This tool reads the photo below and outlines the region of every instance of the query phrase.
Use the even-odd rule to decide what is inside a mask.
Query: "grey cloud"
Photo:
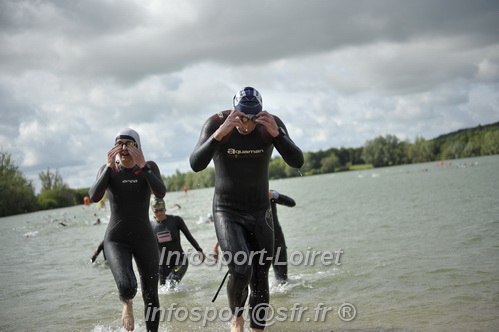
[[[265,62],[381,42],[406,42],[423,37],[440,38],[462,37],[471,48],[498,42],[499,28],[496,22],[499,5],[492,1],[420,1],[416,2],[404,1],[316,1],[312,3],[300,1],[264,1],[241,7],[241,3],[225,0],[221,1],[191,2],[194,21],[176,17],[174,13],[164,12],[164,21],[174,20],[176,24],[151,27],[148,23],[151,14],[132,2],[122,1],[119,7],[103,1],[39,2],[26,2],[32,6],[15,5],[8,1],[4,8],[17,14],[8,19],[2,40],[12,43],[11,36],[37,48],[36,57],[30,53],[29,45],[22,45],[18,52],[3,53],[2,58],[8,61],[22,61],[34,68],[66,66],[73,72],[113,77],[124,82],[137,81],[148,75],[178,71],[200,61],[210,61],[234,65]],[[31,15],[43,22],[32,31]],[[42,21],[46,16],[53,17],[53,22]]]
[[[217,111],[229,108],[235,91],[245,85],[253,85],[264,95],[264,107],[284,120],[294,141],[306,152],[333,147],[356,147],[378,135],[395,134],[413,139],[417,134],[429,139],[442,133],[499,119],[498,99],[499,73],[499,2],[482,0],[404,1],[394,0],[366,1],[294,0],[254,1],[250,4],[226,0],[190,1],[101,1],[97,0],[57,1],[4,1],[0,2],[0,112],[2,116],[0,146],[9,149],[33,177],[47,167],[58,168],[72,186],[89,187],[112,144],[116,131],[127,126],[135,127],[143,137],[146,158],[156,159],[165,175],[190,169],[187,160],[206,118]]]

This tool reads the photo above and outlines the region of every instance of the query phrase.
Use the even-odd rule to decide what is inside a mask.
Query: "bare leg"
[[[244,330],[244,320],[242,316],[238,316],[240,317],[233,317],[233,319],[231,323],[231,332],[243,332]]]
[[[131,300],[127,302],[124,305],[122,313],[122,323],[125,330],[129,331],[133,331],[134,329],[133,305],[133,304]]]

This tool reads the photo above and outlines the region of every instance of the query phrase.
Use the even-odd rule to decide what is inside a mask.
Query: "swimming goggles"
[[[138,143],[134,141],[129,141],[123,142],[125,141],[119,141],[119,140],[115,142],[115,146],[118,145],[123,146],[121,145],[126,145],[128,147],[133,146],[137,148],[138,148]]]
[[[240,118],[243,123],[247,123],[249,121],[257,122],[256,121],[257,118],[255,114],[249,114],[244,117],[240,117]]]

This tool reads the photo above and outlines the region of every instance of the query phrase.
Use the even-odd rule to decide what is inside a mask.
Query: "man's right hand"
[[[213,136],[215,140],[220,141],[224,137],[230,133],[236,126],[240,126],[243,124],[240,118],[246,116],[243,112],[233,109],[227,118],[218,129],[214,132]]]

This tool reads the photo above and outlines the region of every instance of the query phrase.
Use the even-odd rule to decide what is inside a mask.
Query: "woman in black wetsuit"
[[[213,204],[216,234],[228,265],[230,274],[227,289],[230,307],[234,316],[232,323],[233,330],[243,331],[244,325],[242,315],[247,295],[246,289],[249,283],[252,291],[249,298],[250,326],[254,331],[263,330],[266,324],[264,308],[268,305],[269,299],[268,273],[273,254],[274,234],[272,217],[268,193],[268,167],[274,146],[288,165],[299,169],[304,161],[302,152],[289,137],[284,123],[276,116],[262,110],[262,100],[257,90],[248,87],[239,91],[233,98],[233,111],[222,111],[210,117],[203,126],[198,143],[190,157],[191,168],[196,172],[205,169],[213,158],[215,165],[216,177]],[[253,313],[252,308],[258,309]]]
[[[160,256],[159,281],[159,285],[165,285],[168,279],[171,287],[175,287],[181,280],[184,276],[188,268],[188,259],[183,250],[181,245],[180,230],[184,234],[194,248],[198,251],[201,256],[201,263],[204,259],[204,255],[201,248],[190,232],[184,221],[180,216],[168,215],[166,213],[165,203],[163,199],[155,197],[151,205],[154,215],[155,220],[152,224],[154,234],[158,243]]]
[[[151,192],[157,197],[164,197],[166,189],[160,175],[159,167],[152,161],[145,161],[140,145],[140,139],[138,134],[134,129],[126,128],[117,133],[114,147],[107,153],[107,163],[100,168],[96,181],[89,191],[91,202],[99,202],[107,190],[111,211],[111,215],[104,239],[104,251],[118,288],[120,300],[124,303],[122,318],[123,327],[131,332],[134,328],[132,301],[137,291],[137,282],[132,265],[132,256],[139,270],[147,331],[157,332],[160,317],[146,314],[159,312],[158,283],[158,276],[159,256],[158,247],[150,224],[148,211]],[[115,159],[119,156],[119,164]]]

